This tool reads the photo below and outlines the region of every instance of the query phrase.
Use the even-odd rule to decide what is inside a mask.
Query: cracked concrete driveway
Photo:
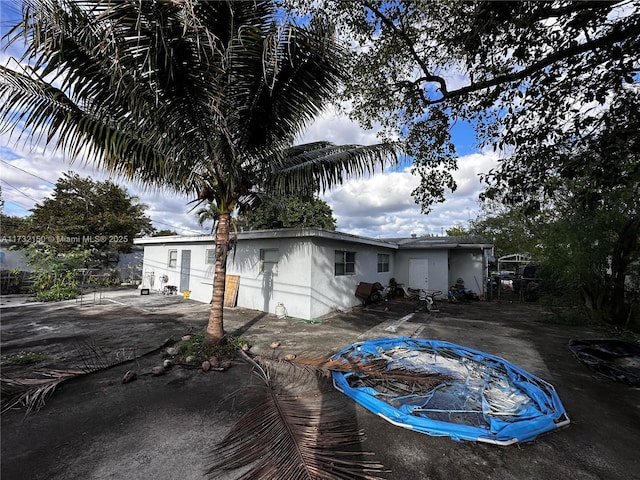
[[[61,383],[39,412],[26,415],[24,409],[12,409],[2,414],[2,479],[203,479],[212,445],[227,433],[244,409],[224,398],[251,381],[249,366],[238,360],[225,372],[203,372],[198,369],[175,367],[159,378],[147,374],[163,360],[159,348],[169,337],[177,341],[183,334],[204,328],[209,306],[174,296],[142,296],[132,290],[104,292],[102,298],[84,297],[82,305],[74,301],[57,304],[21,306],[3,297],[0,330],[3,359],[18,352],[36,352],[45,356],[36,368],[70,368],[82,363],[82,346],[91,345],[114,358],[132,355],[138,358]],[[477,443],[458,443],[448,438],[432,437],[397,428],[345,398],[345,406],[369,436],[361,448],[376,453],[375,459],[389,468],[388,479],[561,479],[640,479],[640,457],[636,451],[640,437],[640,390],[614,382],[589,370],[575,359],[566,346],[571,338],[596,338],[603,333],[584,326],[568,326],[549,323],[539,305],[505,301],[442,305],[440,313],[412,312],[413,302],[398,300],[329,316],[315,324],[242,309],[225,310],[225,331],[250,339],[256,354],[270,354],[272,341],[280,341],[280,355],[305,351],[334,352],[359,340],[395,336],[413,336],[457,343],[503,357],[554,385],[572,421],[570,427],[541,436],[531,443],[506,448]],[[2,376],[26,375],[35,366],[14,366],[2,368]],[[122,385],[122,375],[131,368],[139,372],[138,380]]]

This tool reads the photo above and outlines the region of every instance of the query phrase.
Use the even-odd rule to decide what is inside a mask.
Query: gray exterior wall
[[[312,243],[307,239],[290,238],[274,239],[245,239],[236,246],[235,260],[230,254],[226,273],[240,276],[237,305],[247,308],[273,313],[278,303],[282,303],[285,307],[289,316],[298,317],[308,319],[309,312],[310,278]],[[260,249],[278,249],[279,256],[277,264],[273,271],[263,271],[260,255]]]
[[[465,288],[471,290],[480,295],[484,295],[484,285],[486,281],[483,272],[483,254],[481,249],[459,249],[449,251],[449,284],[454,285],[459,277],[463,279]]]

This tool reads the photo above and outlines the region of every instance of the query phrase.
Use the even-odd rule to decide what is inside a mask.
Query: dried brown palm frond
[[[86,372],[80,369],[72,369],[68,370],[51,370],[35,372],[39,378],[0,378],[0,390],[2,401],[1,413],[19,405],[25,406],[28,413],[34,409],[38,410],[45,405],[45,400],[56,388],[59,384],[68,379],[86,373]]]
[[[136,348],[123,347],[113,350],[108,350],[99,345],[91,339],[86,341],[77,345],[76,350],[80,360],[81,366],[85,373],[89,373],[104,369],[132,360],[136,358]]]
[[[60,384],[68,379],[107,368],[132,358],[121,359],[119,351],[110,357],[102,348],[91,341],[87,341],[79,345],[76,349],[81,365],[75,368],[67,369],[53,369],[36,371],[31,374],[37,377],[5,378],[0,378],[2,406],[0,414],[19,405],[26,407],[28,415],[32,410],[37,411],[45,405],[46,398],[53,393]]]
[[[241,352],[241,356],[254,365],[254,372],[261,382],[249,388],[249,394],[243,402],[251,407],[212,452],[212,462],[207,474],[210,478],[218,478],[221,473],[249,467],[238,479],[291,480],[314,479],[341,480],[354,479],[378,479],[385,470],[381,464],[365,459],[372,454],[359,451],[358,446],[365,438],[364,433],[356,427],[344,398],[336,390],[322,388],[327,384],[326,380],[305,369],[288,369],[275,363],[270,366],[263,366]]]
[[[452,380],[452,377],[439,373],[432,373],[420,371],[415,371],[408,369],[399,367],[389,368],[388,360],[384,359],[363,360],[358,357],[350,357],[348,358],[340,357],[327,363],[324,367],[334,371],[345,372],[350,372],[359,374],[359,378],[364,378],[374,382],[382,380],[392,382],[398,385],[402,383],[412,386],[412,390],[415,386],[425,387],[430,389],[441,384]]]
[[[88,341],[77,346],[76,350],[80,358],[81,365],[70,369],[51,369],[32,372],[35,377],[16,377],[10,378],[6,377],[0,378],[0,396],[1,402],[0,413],[21,405],[27,408],[27,414],[34,410],[37,411],[45,405],[46,398],[54,392],[58,385],[71,378],[113,367],[159,350],[171,343],[172,339],[167,339],[162,345],[150,351],[137,356],[135,348],[122,347],[114,351],[108,352],[93,342]]]
[[[328,378],[331,376],[331,371],[324,366],[331,361],[332,354],[317,352],[303,352],[295,355],[288,356],[284,358],[278,357],[274,357],[268,358],[260,357],[260,362],[270,366],[270,368],[286,369],[301,370],[311,376],[322,376]]]
[[[390,369],[387,359],[379,358],[371,360],[365,360],[360,357],[334,357],[336,356],[312,352],[298,355],[287,361],[304,369],[314,369],[327,375],[332,371],[361,374],[359,378],[366,378],[373,382],[380,380],[388,380],[396,383],[403,382],[409,385],[414,385],[429,388],[452,380],[452,377],[443,374],[418,371],[395,367]]]

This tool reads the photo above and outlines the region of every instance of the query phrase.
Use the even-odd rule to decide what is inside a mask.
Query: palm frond
[[[113,351],[107,351],[92,341],[87,341],[77,346],[76,351],[80,359],[79,366],[67,369],[54,369],[40,370],[33,372],[31,377],[0,377],[0,398],[2,402],[0,413],[21,405],[27,408],[27,413],[38,410],[45,406],[45,401],[61,383],[72,378],[110,368],[133,360],[157,351],[167,346],[172,341],[168,338],[162,345],[150,351],[138,355],[135,348],[122,347]]]
[[[324,191],[342,183],[348,177],[355,177],[374,173],[376,169],[398,164],[398,146],[386,143],[366,146],[360,145],[335,145],[328,142],[316,142],[311,144],[299,145],[286,150],[278,158],[271,161],[269,175],[266,182],[275,192],[285,192],[306,191],[312,185]]]
[[[230,49],[231,61],[230,69],[234,81],[230,87],[230,93],[235,109],[230,118],[239,133],[238,143],[248,152],[258,152],[265,156],[269,152],[276,152],[291,145],[296,135],[310,123],[324,108],[328,99],[334,98],[343,78],[344,51],[327,26],[316,22],[304,27],[287,24],[277,24],[274,20],[263,28],[243,31],[240,42]]]
[[[328,377],[332,371],[356,374],[359,381],[374,384],[385,383],[391,391],[395,388],[412,390],[415,386],[431,388],[454,379],[446,374],[419,372],[399,367],[389,368],[388,360],[382,359],[364,360],[356,356],[346,358],[341,356],[336,358],[332,355],[313,352],[304,352],[289,360],[284,360],[303,369],[318,372]]]
[[[266,367],[244,355],[254,366],[254,373],[262,383],[251,387],[243,402],[251,407],[211,453],[212,463],[206,474],[215,479],[222,473],[251,466],[239,479],[293,480],[308,479],[380,479],[379,475],[385,471],[382,465],[365,459],[371,454],[358,451],[357,446],[364,438],[364,433],[355,426],[342,396],[328,386],[326,380],[299,370],[291,372],[271,366]]]
[[[33,410],[38,410],[44,406],[46,398],[53,393],[59,384],[69,379],[87,373],[81,369],[71,369],[69,370],[51,370],[36,372],[38,378],[0,378],[0,393],[2,400],[2,406],[0,413],[4,412],[19,405],[24,405],[27,409],[27,414]]]
[[[44,135],[47,143],[54,143],[54,147],[62,150],[73,158],[81,155],[86,159],[102,159],[103,163],[116,165],[114,159],[129,158],[128,164],[120,164],[120,173],[126,173],[129,177],[140,176],[149,181],[171,166],[164,155],[145,139],[127,129],[106,123],[104,118],[97,117],[90,112],[85,111],[63,92],[38,78],[0,66],[0,95],[5,95],[6,101],[0,107],[0,121],[6,125],[5,131],[19,127],[24,134],[35,134],[37,139]],[[144,164],[145,168],[139,168]]]
[[[121,347],[114,350],[104,348],[90,339],[77,346],[75,350],[79,358],[79,362],[78,368],[82,370],[86,373],[90,373],[109,368],[138,358],[135,347]],[[168,345],[166,341],[163,346]]]
[[[176,2],[132,2],[128,0],[101,2],[78,0],[30,0],[23,3],[23,20],[5,37],[9,44],[23,39],[27,48],[22,60],[31,64],[21,72],[0,69],[0,122],[9,130],[19,130],[65,152],[72,158],[79,157],[143,184],[168,187],[191,195],[203,187],[213,188],[219,208],[231,211],[239,198],[251,192],[253,187],[274,179],[273,189],[283,192],[314,188],[328,189],[350,175],[360,175],[395,161],[394,146],[325,146],[321,148],[287,150],[301,130],[308,125],[334,96],[344,76],[344,52],[330,26],[315,20],[301,27],[283,19],[270,1],[235,2],[187,0]]]

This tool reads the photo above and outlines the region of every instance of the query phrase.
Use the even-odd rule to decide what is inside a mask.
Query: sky
[[[463,126],[453,129],[452,140],[460,153],[459,168],[454,174],[458,187],[455,192],[447,192],[445,203],[435,204],[428,215],[423,214],[411,195],[420,179],[412,174],[410,166],[403,169],[378,172],[371,176],[349,179],[340,186],[323,193],[320,197],[332,207],[338,231],[372,238],[421,236],[426,234],[442,235],[453,226],[467,227],[469,220],[477,218],[479,210],[478,197],[482,189],[480,174],[486,173],[497,164],[497,155],[493,152],[484,152],[474,148],[475,141],[471,128]],[[26,216],[35,205],[51,195],[56,181],[65,172],[71,170],[82,176],[102,180],[110,178],[136,196],[148,207],[147,212],[157,230],[170,229],[184,236],[210,232],[211,224],[199,226],[196,217],[188,204],[193,198],[178,196],[168,191],[149,190],[119,178],[112,178],[109,174],[79,160],[71,164],[63,153],[43,148],[42,143],[30,143],[20,138],[17,130],[12,136],[0,132],[0,179],[5,215]],[[323,140],[341,144],[372,144],[377,142],[376,131],[367,131],[334,108],[328,108],[300,137],[300,143]],[[11,13],[4,0],[0,0],[0,22],[4,27]],[[19,53],[16,49],[0,49],[0,64],[6,65],[10,57]]]

